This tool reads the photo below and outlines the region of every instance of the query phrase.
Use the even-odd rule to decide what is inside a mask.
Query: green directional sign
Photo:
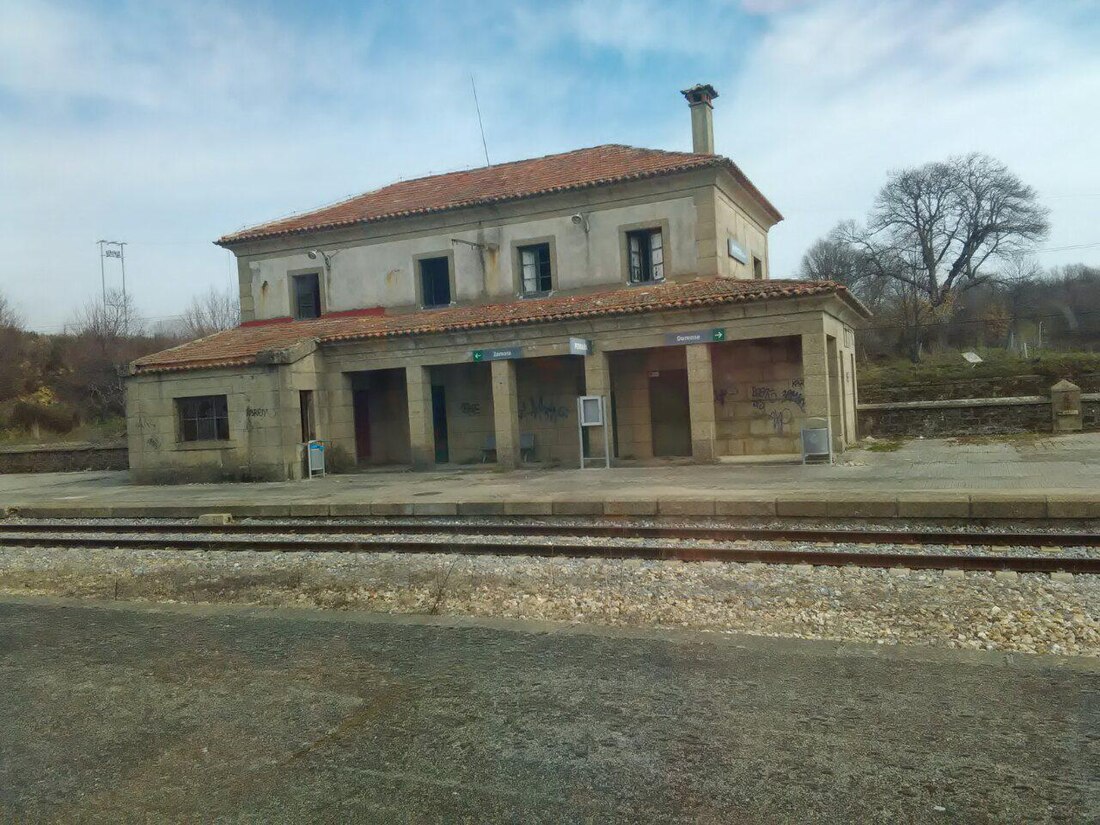
[[[518,359],[523,357],[523,348],[519,346],[477,350],[471,351],[471,359],[475,362],[501,360]]]
[[[667,345],[682,345],[701,344],[711,342],[721,342],[726,340],[726,332],[724,328],[713,328],[709,330],[701,330],[666,333],[665,338]]]

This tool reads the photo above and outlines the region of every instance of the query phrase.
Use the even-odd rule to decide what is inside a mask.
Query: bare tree
[[[104,355],[112,350],[119,341],[130,336],[143,335],[144,325],[135,312],[132,298],[119,290],[108,290],[103,301],[91,301],[75,312],[66,326],[66,332],[73,336],[86,339],[95,343]]]
[[[102,302],[93,301],[76,311],[66,326],[68,345],[65,360],[70,369],[70,374],[59,382],[64,396],[75,399],[79,395],[81,404],[92,416],[102,419],[112,415],[120,415],[124,407],[124,386],[118,368],[133,357],[133,341],[144,333],[144,323],[137,317],[131,297],[118,290],[109,290]]]
[[[22,329],[22,318],[11,302],[0,292],[0,329],[12,329],[17,330]]]
[[[180,321],[181,333],[190,338],[197,338],[237,326],[240,318],[240,310],[239,299],[235,291],[231,289],[220,290],[212,286],[206,293],[194,297],[181,316]]]
[[[896,280],[910,287],[935,311],[949,303],[958,292],[983,284],[996,276],[991,263],[1025,253],[1048,234],[1048,210],[1037,203],[1036,193],[999,162],[983,154],[975,153],[894,173],[878,195],[865,228],[851,227],[845,239],[855,248],[864,252],[878,277]]]

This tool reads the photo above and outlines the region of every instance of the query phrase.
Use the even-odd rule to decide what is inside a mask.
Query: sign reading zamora
[[[726,340],[726,332],[724,328],[713,328],[708,330],[690,331],[667,333],[665,339],[667,345],[684,345],[717,342],[722,342]]]
[[[518,346],[512,347],[474,350],[471,353],[471,358],[475,362],[514,359],[523,358],[523,348]]]

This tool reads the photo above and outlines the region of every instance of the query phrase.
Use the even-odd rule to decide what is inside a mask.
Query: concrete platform
[[[399,515],[727,516],[840,518],[1057,519],[1100,518],[1100,432],[1041,439],[1002,440],[965,446],[950,440],[914,440],[895,452],[848,451],[833,465],[694,465],[577,470],[523,470],[503,472],[481,466],[423,473],[399,471],[332,476],[314,481],[244,484],[141,486],[131,484],[128,472],[107,472],[0,475],[0,509],[26,516],[87,517],[188,517],[211,511],[265,517]]]

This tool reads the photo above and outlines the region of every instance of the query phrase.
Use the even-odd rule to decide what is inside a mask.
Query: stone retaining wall
[[[892,437],[933,437],[967,435],[1002,434],[1052,431],[1051,399],[1046,396],[1023,396],[1008,398],[989,398],[868,404],[859,404],[859,436]],[[1100,392],[1081,396],[1085,430],[1100,430]]]
[[[0,474],[94,470],[128,470],[128,451],[125,444],[96,444],[72,443],[68,444],[34,445],[13,447],[0,449]]]

